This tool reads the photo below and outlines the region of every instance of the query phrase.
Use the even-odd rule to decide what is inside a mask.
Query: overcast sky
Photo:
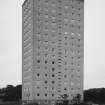
[[[21,77],[22,72],[21,65],[21,54],[22,26],[22,7],[21,9],[22,0],[0,0],[0,87],[3,87],[7,85],[7,84],[11,84],[16,85],[21,83]],[[84,41],[84,87],[85,89],[92,88],[105,87],[105,0],[85,0],[85,12],[84,19],[85,17]]]

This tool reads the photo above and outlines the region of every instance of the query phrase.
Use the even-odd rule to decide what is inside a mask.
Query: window
[[[47,82],[49,81],[45,80],[45,84],[49,83]]]
[[[72,44],[71,44],[73,48],[74,46],[73,42]]]
[[[67,58],[67,56],[64,57]]]
[[[40,50],[40,48],[42,47],[38,46],[38,50]]]
[[[56,48],[52,48],[52,51],[56,50],[54,49]]]
[[[58,3],[62,3],[62,1],[60,0],[58,0]]]
[[[44,37],[48,37],[48,33],[43,34],[46,36]]]
[[[37,85],[37,89],[40,89],[39,85],[38,87]]]
[[[71,61],[71,65],[74,65],[73,61],[72,63]]]
[[[58,28],[61,29],[62,27],[62,25],[59,25]]]
[[[80,90],[80,88],[76,88],[79,90]]]
[[[71,74],[71,78],[75,77],[73,76],[75,75]]]
[[[49,75],[45,74],[45,78],[46,77]]]
[[[58,13],[59,16],[63,15],[61,14],[63,13]]]
[[[65,73],[64,77],[67,78],[67,75]]]
[[[52,37],[55,37],[57,35],[53,34],[52,33]]]
[[[61,90],[58,90],[58,92],[61,92]]]
[[[61,80],[61,78],[57,78],[60,80]]]
[[[77,50],[77,53],[80,54],[80,52],[81,51]]]
[[[58,9],[62,9],[62,7],[58,7]]]
[[[78,58],[79,61],[81,57],[80,56],[76,57]]]
[[[40,60],[37,60],[37,63],[40,63]]]
[[[76,69],[72,68],[71,67],[71,71],[74,71]]]
[[[80,42],[80,39],[77,40]]]
[[[61,53],[63,52],[58,52],[59,55],[63,54]]]
[[[47,55],[49,54],[45,54],[45,57],[49,56]]]
[[[67,62],[65,62],[65,65],[67,65]]]
[[[79,66],[77,67],[80,67],[80,63],[76,64]]]
[[[53,44],[55,44],[55,41],[50,42]]]
[[[47,96],[47,93],[45,93],[45,96]]]
[[[44,41],[44,44],[48,44],[48,41]]]
[[[49,87],[45,87],[46,91],[48,88]]]
[[[55,68],[52,68],[52,71],[55,71]]]
[[[44,103],[47,104],[48,104],[48,100],[44,100]]]
[[[64,88],[64,90],[67,90],[67,88]]]
[[[41,43],[41,41],[42,40],[38,39],[38,43]]]
[[[52,84],[56,83],[54,82],[56,81],[52,81]]]
[[[48,20],[45,20],[44,24],[45,22],[45,25],[47,25],[49,24]],[[46,31],[48,31],[47,29]],[[48,27],[47,28],[48,30]],[[45,29],[46,29],[46,28],[45,27]]]
[[[48,3],[49,0],[45,0],[45,3]]]
[[[38,94],[37,92],[37,96],[40,96],[39,92]]]
[[[78,72],[80,72],[79,68],[77,71]]]
[[[74,23],[75,21],[75,19],[71,19],[71,23]]]
[[[55,57],[55,55],[52,55],[52,57]]]
[[[62,67],[62,65],[58,65],[58,67]],[[58,61],[58,63],[59,63],[59,62]]]
[[[80,44],[78,44],[78,47],[80,47]]]
[[[38,72],[37,74],[38,78],[40,75]]]
[[[74,58],[72,55],[71,59],[73,60]]]
[[[53,75],[52,73],[52,77],[55,77],[54,73]]]
[[[54,90],[54,87],[52,87],[52,90]]]
[[[67,40],[67,36],[63,37],[66,39],[64,40]]]
[[[80,29],[80,26],[78,26],[78,29]]]
[[[71,6],[72,9],[74,9],[74,6]]]
[[[48,27],[47,26],[43,29],[46,31],[48,31]]]
[[[79,75],[76,77],[80,79],[80,75]]]
[[[53,64],[56,62],[52,61],[52,65]]]
[[[49,63],[47,62],[49,61],[45,61],[45,64]]]
[[[73,11],[72,14],[73,15],[74,15]]]
[[[48,50],[48,46],[45,46],[45,50]]]
[[[73,97],[73,94],[71,94],[71,97]],[[72,89],[71,88],[71,90],[72,90]]]
[[[79,22],[80,24],[80,20],[76,20]]]
[[[63,33],[59,32],[58,34],[61,35]]]
[[[48,7],[47,5],[44,9],[47,13],[48,11]]]
[[[54,94],[52,94],[52,97],[54,97]]]
[[[56,6],[55,2],[52,2],[52,6],[55,7]]]

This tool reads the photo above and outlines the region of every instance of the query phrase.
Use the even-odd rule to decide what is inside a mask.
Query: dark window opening
[[[55,77],[54,73],[53,75],[52,73],[52,77]]]
[[[39,85],[37,88],[38,89],[40,89]]]
[[[67,90],[67,88],[64,88],[64,90]]]
[[[51,95],[54,96],[54,94]]]
[[[56,62],[52,61],[52,65],[53,64]]]
[[[55,71],[55,68],[52,68],[52,71]]]
[[[45,64],[49,63],[47,62],[49,61],[45,61]]]
[[[44,75],[47,77],[47,74]]]
[[[58,92],[61,92],[61,90],[58,90]]]
[[[49,82],[45,81],[45,85],[46,84]]]
[[[66,78],[67,76],[65,73],[64,77]]]
[[[47,96],[47,93],[45,93],[45,96]]]
[[[37,60],[37,63],[40,63],[40,60]]]
[[[48,89],[48,87],[45,87],[45,89]]]
[[[40,96],[39,92],[38,94],[37,92],[37,96]]]
[[[52,81],[52,84],[56,83],[54,82],[56,81]]]
[[[38,72],[37,74],[38,78],[40,75]]]

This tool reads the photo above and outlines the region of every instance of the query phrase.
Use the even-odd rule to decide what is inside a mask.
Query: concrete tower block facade
[[[22,100],[38,101],[43,100],[62,100],[63,95],[67,95],[67,100],[71,100],[78,94],[82,95],[81,96],[81,101],[83,98],[83,76],[84,54],[84,1],[82,0],[26,0],[23,4],[22,9],[23,13],[23,17],[22,25],[23,29],[22,40],[22,86]]]

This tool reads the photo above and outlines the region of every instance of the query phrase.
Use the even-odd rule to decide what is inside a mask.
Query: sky
[[[4,87],[7,85],[14,85],[21,84],[22,72],[22,67],[21,69],[22,63],[22,56],[21,52],[22,46],[22,9],[21,7],[23,0],[0,0],[0,88]],[[105,28],[105,0],[85,0],[84,19],[84,89],[94,88],[98,88],[105,87]]]

